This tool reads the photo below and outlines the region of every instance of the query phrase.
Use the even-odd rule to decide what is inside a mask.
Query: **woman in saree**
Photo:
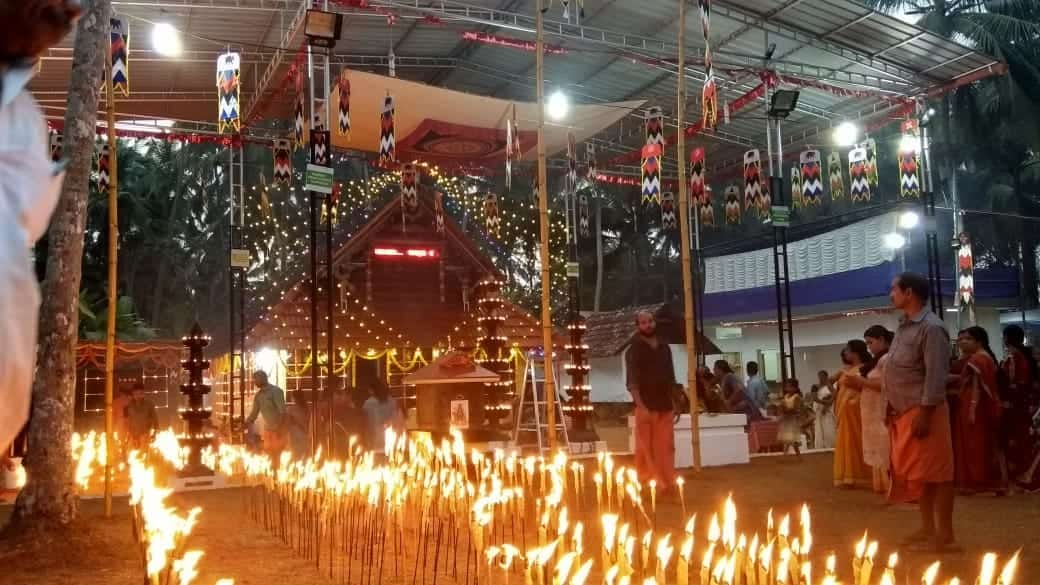
[[[865,486],[871,479],[871,472],[863,458],[863,428],[860,402],[861,402],[862,368],[871,362],[871,356],[864,341],[856,339],[848,342],[841,355],[844,366],[837,377],[837,395],[835,399],[835,411],[837,426],[833,468],[833,479],[836,487],[849,488]]]
[[[1004,493],[1006,489],[999,465],[999,433],[1002,409],[998,391],[998,368],[996,359],[989,345],[988,335],[982,327],[972,326],[959,332],[957,342],[964,359],[964,365],[958,377],[958,392],[957,409],[952,419],[955,463],[955,481],[962,494],[968,495],[980,492]]]
[[[861,368],[861,377],[849,377],[846,381],[847,385],[860,391],[860,406],[863,436],[862,441],[864,463],[871,468],[873,478],[872,485],[875,493],[888,494],[890,483],[889,479],[890,465],[890,437],[886,422],[887,399],[884,393],[882,383],[884,368],[893,333],[880,325],[873,325],[863,335],[872,356],[872,360]]]

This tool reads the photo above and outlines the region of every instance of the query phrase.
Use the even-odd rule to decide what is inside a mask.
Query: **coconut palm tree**
[[[36,374],[33,390],[31,419],[25,465],[29,479],[17,499],[11,519],[13,525],[27,528],[42,529],[67,525],[76,517],[78,510],[71,445],[75,388],[77,328],[83,240],[100,88],[104,71],[105,47],[112,10],[110,0],[86,0],[82,17],[77,26],[65,121],[65,150],[68,160],[64,187],[50,226],[46,275],[43,283]]]

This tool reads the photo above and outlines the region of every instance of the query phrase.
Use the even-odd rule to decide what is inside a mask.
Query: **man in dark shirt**
[[[673,412],[672,394],[676,386],[671,350],[667,344],[659,341],[656,335],[656,324],[654,316],[648,312],[639,312],[636,318],[637,329],[626,356],[626,383],[635,404],[635,452],[636,468],[642,482],[656,481],[660,490],[667,490],[675,483]]]
[[[125,407],[126,426],[131,449],[143,449],[148,445],[154,432],[159,428],[155,404],[145,395],[145,389],[142,383],[137,382],[132,386],[131,398]]]

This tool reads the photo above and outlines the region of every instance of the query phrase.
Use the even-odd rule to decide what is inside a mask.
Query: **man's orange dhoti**
[[[913,435],[913,421],[920,411],[922,407],[914,407],[892,418],[889,426],[891,438],[892,491],[890,497],[893,501],[912,501],[918,497],[924,484],[953,482],[954,476],[954,461],[948,404],[944,403],[935,408],[932,414],[929,434],[923,438],[918,438]]]
[[[640,407],[635,408],[635,462],[640,481],[647,483],[652,479],[657,481],[658,489],[669,490],[675,482],[675,476],[674,415],[672,411],[653,411]]]

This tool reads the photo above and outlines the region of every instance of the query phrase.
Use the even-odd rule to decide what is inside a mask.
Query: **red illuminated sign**
[[[388,258],[403,257],[421,259],[435,259],[439,257],[439,250],[433,248],[411,247],[379,246],[373,249],[373,254],[378,257]]]

